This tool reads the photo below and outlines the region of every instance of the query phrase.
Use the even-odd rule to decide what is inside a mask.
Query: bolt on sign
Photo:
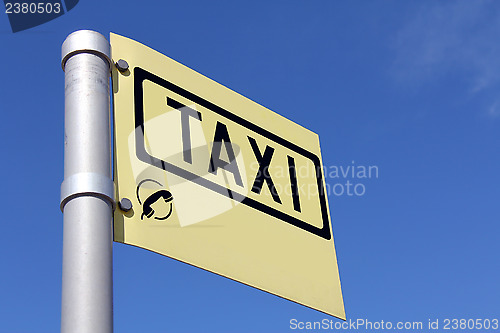
[[[118,201],[125,200],[128,207],[116,210],[114,214],[114,236],[116,241],[150,250],[293,301],[342,319],[345,315],[322,167],[318,135],[171,59],[135,41],[111,33],[112,60],[129,66],[113,68],[115,163],[114,174]]]

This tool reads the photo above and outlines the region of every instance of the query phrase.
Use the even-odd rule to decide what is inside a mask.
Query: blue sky
[[[12,33],[6,14],[0,14],[0,31],[2,75],[0,94],[2,119],[1,139],[3,216],[1,220],[0,332],[57,332],[60,322],[62,238],[62,214],[59,209],[60,185],[63,179],[64,74],[60,65],[60,47],[66,36],[77,29],[94,29],[106,35],[113,32],[135,39],[186,65],[319,134],[325,167],[377,166],[378,178],[329,177],[325,180],[332,188],[337,184],[362,184],[365,192],[362,196],[330,193],[329,200],[347,319],[365,319],[374,322],[423,322],[425,332],[429,321],[439,319],[441,329],[445,319],[492,319],[500,317],[499,207],[500,181],[500,3],[492,1],[256,1],[247,4],[233,1],[109,1],[81,0],[73,10],[55,20],[23,32]],[[114,243],[114,312],[115,332],[292,332],[290,320],[306,321],[339,320],[307,308],[148,251]]]

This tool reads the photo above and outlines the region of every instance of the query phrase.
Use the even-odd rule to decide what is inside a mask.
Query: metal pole
[[[64,217],[61,328],[62,333],[89,332],[95,333],[102,332],[109,333],[113,331],[112,282],[112,211],[114,207],[114,188],[111,175],[110,116],[109,83],[111,61],[110,45],[107,39],[96,31],[82,30],[69,34],[62,46],[62,66],[65,73],[65,139],[64,180],[61,186],[61,208]]]

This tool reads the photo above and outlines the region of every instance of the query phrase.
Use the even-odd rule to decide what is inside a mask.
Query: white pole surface
[[[95,31],[81,30],[70,34],[62,45],[62,66],[65,73],[65,138],[64,181],[61,187],[61,207],[64,216],[61,332],[66,333],[90,332],[95,333],[109,333],[113,332],[112,275],[112,212],[114,204],[113,184],[111,174],[110,115],[109,83],[111,61],[109,42],[105,37]]]

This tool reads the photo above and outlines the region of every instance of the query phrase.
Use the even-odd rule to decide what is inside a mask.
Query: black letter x
[[[274,152],[274,147],[266,146],[263,157],[255,140],[248,136],[249,141],[253,150],[255,156],[259,164],[259,169],[256,176],[252,189],[254,193],[260,194],[264,180],[267,184],[274,201],[281,204],[281,201],[276,190],[268,169]]]

